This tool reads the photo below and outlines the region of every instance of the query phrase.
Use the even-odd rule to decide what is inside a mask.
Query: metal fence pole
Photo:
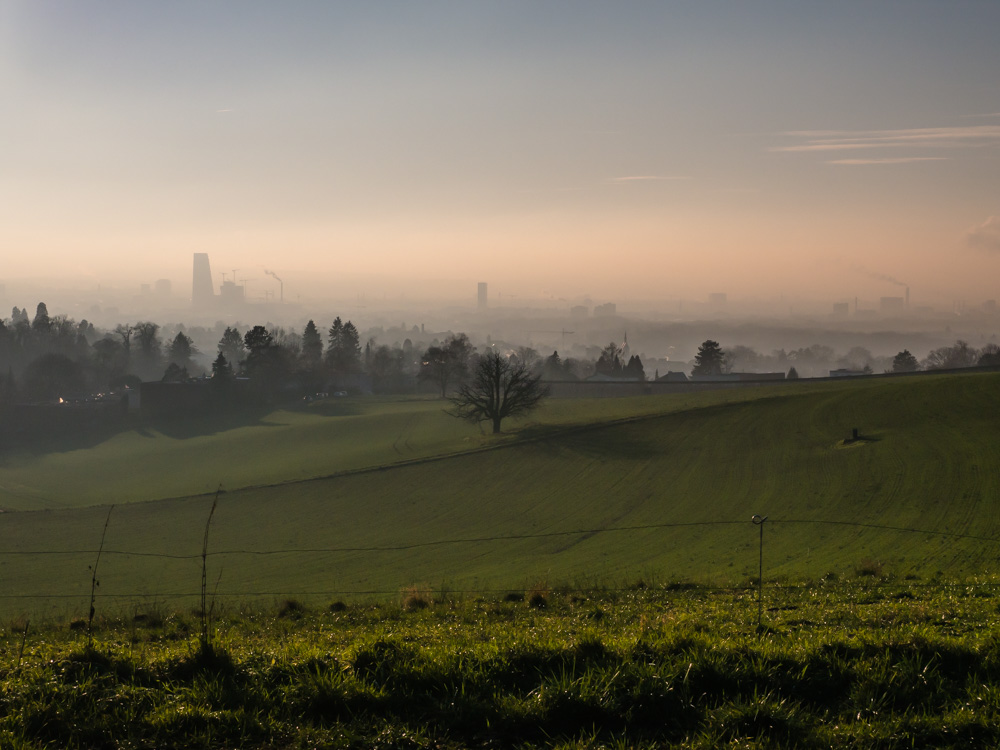
[[[759,526],[759,561],[758,584],[758,621],[757,626],[759,630],[762,626],[763,598],[762,596],[763,588],[763,540],[764,524],[768,517],[754,514],[751,520],[753,524]]]

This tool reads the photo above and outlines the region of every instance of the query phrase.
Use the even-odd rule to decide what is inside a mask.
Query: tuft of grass
[[[539,582],[532,587],[526,592],[525,597],[529,607],[537,609],[543,609],[548,606],[551,593],[550,589],[546,584]]]
[[[883,577],[884,571],[884,566],[882,562],[878,560],[869,558],[862,561],[855,570],[856,577],[866,577],[879,578]]]
[[[401,597],[401,606],[404,611],[411,612],[422,610],[430,607],[433,603],[433,598],[430,591],[423,587],[412,585],[403,589]]]
[[[279,603],[277,614],[279,618],[286,618],[301,619],[306,612],[306,606],[299,600],[292,598],[286,598]]]

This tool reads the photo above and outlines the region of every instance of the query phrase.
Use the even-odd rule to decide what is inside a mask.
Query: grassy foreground
[[[214,647],[198,646],[196,617],[145,611],[133,618],[100,623],[92,650],[83,632],[12,624],[0,642],[0,746],[14,748],[258,748],[667,747],[690,748],[995,747],[1000,740],[1000,630],[995,621],[1000,598],[993,586],[916,585],[875,580],[863,584],[826,582],[766,592],[765,627],[756,629],[757,606],[753,591],[641,586],[614,592],[519,591],[501,599],[431,600],[430,595],[411,589],[395,605],[331,605],[310,609],[289,600],[270,613],[223,614],[215,624]]]

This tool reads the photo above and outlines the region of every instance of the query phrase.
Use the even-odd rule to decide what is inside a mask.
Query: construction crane
[[[264,273],[272,277],[279,282],[280,298],[280,302],[283,303],[283,283],[282,279],[277,276],[277,274],[272,271],[265,269]]]

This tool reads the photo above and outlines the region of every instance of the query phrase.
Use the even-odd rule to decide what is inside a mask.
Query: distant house
[[[655,382],[688,382],[688,376],[683,372],[668,371],[667,373],[657,378]]]

